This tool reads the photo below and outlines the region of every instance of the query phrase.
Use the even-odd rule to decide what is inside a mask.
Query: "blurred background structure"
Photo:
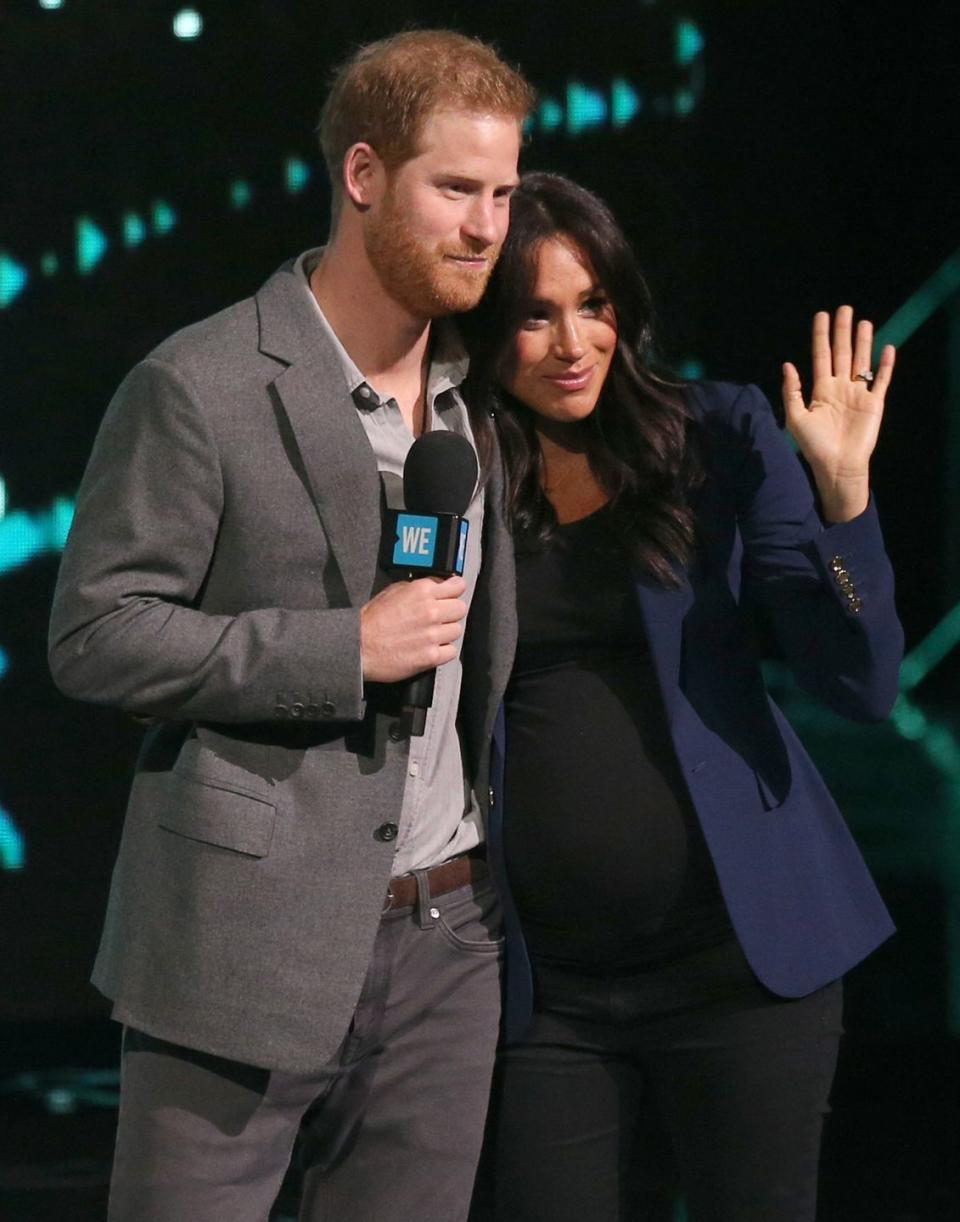
[[[116,1093],[117,1035],[88,980],[140,732],[118,713],[75,706],[55,693],[45,667],[45,630],[51,591],[78,484],[103,409],[124,372],[169,332],[250,294],[285,258],[325,239],[329,193],[312,133],[329,70],[358,44],[410,24],[451,26],[495,41],[541,90],[523,165],[562,170],[606,196],[634,240],[660,306],[662,355],[675,370],[693,376],[758,382],[776,403],[782,360],[807,365],[810,316],[849,301],[901,349],[874,477],[909,643],[900,700],[889,725],[851,727],[802,699],[772,658],[769,679],[845,809],[901,931],[849,980],[846,1041],[827,1134],[821,1216],[831,1222],[932,1222],[960,1216],[958,1112],[960,1009],[960,153],[960,19],[951,0],[880,6],[853,0],[411,0],[197,0],[191,7],[169,0],[4,0],[0,9],[0,929],[0,1218],[14,1222],[102,1218]]]

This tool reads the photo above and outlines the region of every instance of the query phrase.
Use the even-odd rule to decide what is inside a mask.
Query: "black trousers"
[[[670,1222],[677,1193],[685,1199],[688,1222],[814,1222],[821,1133],[842,1030],[842,989],[839,981],[801,1000],[782,1000],[758,984],[736,943],[731,941],[666,966],[626,976],[599,977],[539,966],[536,971],[538,1008],[533,1025],[522,1040],[500,1050],[473,1222]]]

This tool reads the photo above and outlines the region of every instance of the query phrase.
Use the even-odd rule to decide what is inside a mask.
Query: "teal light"
[[[611,112],[612,124],[614,128],[621,128],[629,124],[641,108],[641,97],[625,78],[614,78],[611,87]]]
[[[301,159],[295,156],[291,156],[286,159],[284,167],[284,176],[286,189],[289,194],[294,195],[299,194],[306,186],[309,180],[311,171],[309,165]]]
[[[39,5],[42,9],[52,11],[63,8],[64,0],[39,0]]]
[[[9,656],[4,649],[0,645],[0,680],[5,676],[9,669]]]
[[[17,826],[9,813],[0,807],[0,868],[6,871],[18,871],[24,868],[26,857],[24,836]]]
[[[122,223],[123,238],[124,246],[128,249],[132,249],[138,246],[147,238],[147,227],[142,217],[137,212],[128,212],[123,216]]]
[[[82,216],[77,219],[75,228],[76,268],[81,275],[89,274],[103,258],[109,246],[108,240],[103,232],[90,217]]]
[[[40,266],[42,274],[46,277],[51,277],[59,272],[59,258],[56,253],[52,251],[48,251],[41,257]]]
[[[29,278],[29,274],[25,268],[4,251],[0,251],[0,308],[7,308],[12,302],[23,290]]]
[[[696,106],[696,97],[692,90],[686,89],[681,89],[676,91],[674,102],[674,110],[677,115],[684,117],[692,113]]]
[[[247,207],[250,203],[252,199],[252,190],[250,184],[244,180],[236,180],[230,184],[229,195],[231,206],[234,210],[241,210]]]
[[[675,55],[676,63],[681,66],[687,66],[692,63],[703,50],[705,43],[702,33],[694,21],[686,18],[678,22],[675,31]]]
[[[552,132],[561,128],[564,120],[564,113],[563,108],[554,98],[544,97],[539,108],[539,118],[543,132]]]
[[[902,663],[900,675],[900,687],[902,692],[908,692],[918,685],[935,666],[954,648],[960,643],[960,605],[958,603],[906,657]]]
[[[166,201],[158,200],[151,205],[151,221],[154,234],[160,236],[166,235],[175,228],[178,218],[174,209]]]
[[[5,514],[0,521],[0,574],[13,570],[46,553],[57,553],[62,551],[72,520],[74,508],[73,503],[65,498],[57,498],[48,510],[31,513],[20,511]]]
[[[184,8],[174,16],[172,24],[173,32],[178,39],[185,40],[193,40],[200,36],[203,30],[203,19],[200,13],[192,8]]]
[[[920,741],[925,738],[928,728],[927,716],[911,701],[902,695],[898,698],[891,715],[891,720],[901,736],[911,741]]]
[[[65,545],[72,525],[75,509],[74,502],[63,497],[59,497],[54,500],[48,515],[48,534],[47,539],[50,549],[56,552],[62,551]]]
[[[875,334],[874,351],[877,355],[884,345],[889,343],[899,347],[938,309],[952,296],[960,290],[960,249],[943,263],[937,270],[891,317]]]
[[[575,137],[585,130],[604,125],[608,115],[608,104],[602,92],[590,89],[578,82],[572,80],[567,87],[567,103],[566,120],[568,133]]]
[[[693,358],[687,358],[681,362],[678,370],[678,374],[681,378],[691,380],[697,380],[702,379],[705,375],[705,369],[703,363],[697,359]]]

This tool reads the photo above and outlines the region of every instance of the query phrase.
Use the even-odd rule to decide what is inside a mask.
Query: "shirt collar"
[[[430,360],[427,381],[427,401],[440,411],[450,403],[438,400],[441,395],[460,386],[467,375],[469,360],[457,327],[450,318],[439,318],[432,325]],[[309,277],[324,252],[322,247],[305,251],[295,260],[295,271],[315,309],[322,330],[336,352],[345,376],[347,389],[358,407],[368,411],[383,405],[383,400],[369,383],[341,342],[309,287]]]

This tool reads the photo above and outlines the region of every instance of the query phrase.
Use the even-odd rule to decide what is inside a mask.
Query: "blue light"
[[[539,115],[542,128],[545,132],[555,131],[563,125],[564,113],[562,106],[555,100],[549,97],[544,97],[539,108]]]
[[[572,81],[567,86],[567,131],[572,137],[587,129],[603,125],[607,117],[608,109],[606,100],[602,93],[588,88],[578,82]]]
[[[72,521],[74,510],[73,502],[63,497],[56,499],[48,510],[31,513],[22,510],[6,514],[0,521],[0,574],[16,569],[43,554],[62,552]]]
[[[240,210],[248,206],[252,198],[252,190],[249,183],[244,180],[236,180],[230,184],[229,193],[231,205],[234,210]]]
[[[681,378],[689,380],[697,380],[702,379],[705,375],[705,370],[702,362],[695,358],[689,357],[681,362],[678,373]]]
[[[0,251],[0,309],[7,308],[23,289],[29,279],[29,275],[26,269],[5,252]]]
[[[78,272],[82,275],[88,274],[100,261],[108,248],[108,239],[91,218],[83,216],[76,220],[76,263]]]
[[[134,248],[143,242],[147,235],[147,228],[141,216],[134,212],[128,212],[123,216],[122,225],[124,246],[129,249]]]
[[[0,680],[5,676],[9,669],[9,657],[5,650],[0,645]]]
[[[18,828],[10,814],[0,807],[0,868],[9,871],[18,871],[23,869],[26,857],[24,836]]]
[[[678,22],[675,32],[675,57],[678,65],[685,66],[690,65],[702,51],[705,45],[705,41],[699,28],[694,21],[686,19]]]
[[[47,251],[41,258],[40,265],[42,274],[46,277],[50,277],[56,274],[59,270],[59,258],[56,253],[52,251]]]
[[[306,162],[294,156],[290,156],[286,160],[284,168],[285,185],[289,194],[294,195],[299,194],[305,187],[310,177],[310,168]]]
[[[203,32],[203,18],[197,10],[192,8],[184,8],[174,16],[172,26],[175,36],[182,40],[194,40]]]
[[[39,6],[45,10],[57,10],[63,7],[64,0],[39,0]]]
[[[693,112],[696,107],[696,96],[690,89],[681,89],[676,91],[674,102],[675,112],[678,116],[685,117]]]
[[[611,105],[612,123],[615,128],[625,127],[641,109],[641,97],[625,78],[614,78],[611,87]]]
[[[176,227],[178,217],[175,211],[169,204],[162,200],[156,200],[151,207],[151,220],[154,233],[161,236],[170,232]]]

